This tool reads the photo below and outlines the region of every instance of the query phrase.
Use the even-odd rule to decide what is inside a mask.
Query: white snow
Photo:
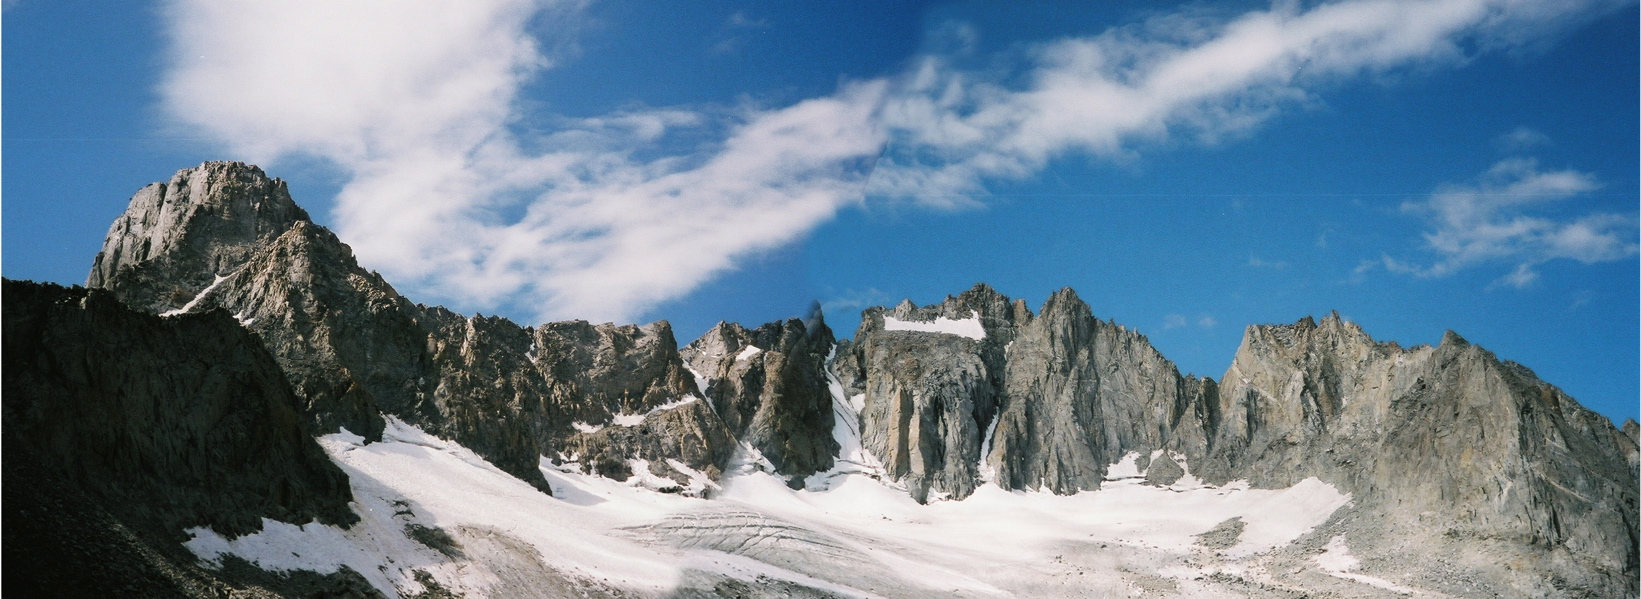
[[[1140,455],[1138,452],[1129,452],[1119,459],[1117,463],[1108,466],[1105,481],[1111,481],[1144,478],[1137,466],[1137,460]]]
[[[890,316],[884,316],[884,329],[891,331],[911,331],[950,334],[982,341],[985,337],[985,331],[977,313],[971,312],[971,317],[959,320],[949,319],[943,316],[938,317],[932,322],[906,321]]]
[[[217,275],[214,281],[183,306],[180,308],[161,313],[160,316],[174,316],[188,313],[214,290],[218,287],[218,285],[232,276],[236,272],[229,275]]]
[[[1383,579],[1351,572],[1360,566],[1360,561],[1349,553],[1344,534],[1330,539],[1325,552],[1313,558],[1322,570],[1333,576],[1351,580],[1401,594],[1412,594],[1414,590]]]
[[[1000,408],[990,420],[982,439],[982,447],[979,455],[978,474],[983,483],[995,483],[996,469],[989,461],[993,444],[993,438],[999,420],[1001,416]]]
[[[206,528],[191,529],[187,547],[210,564],[231,553],[266,568],[331,572],[346,564],[390,597],[421,591],[413,575],[419,569],[454,591],[480,597],[500,578],[481,554],[452,559],[407,538],[406,523],[440,527],[456,536],[487,530],[519,540],[559,574],[576,579],[602,580],[639,595],[662,595],[687,568],[753,581],[762,576],[811,586],[844,596],[894,596],[938,592],[969,596],[1033,596],[1032,587],[1011,586],[1011,581],[1039,580],[1046,568],[1070,568],[1055,560],[1068,551],[1092,555],[1120,549],[1179,563],[1201,549],[1195,536],[1230,518],[1241,517],[1246,526],[1238,544],[1223,552],[1231,560],[1255,556],[1290,543],[1321,523],[1351,498],[1313,477],[1285,490],[1253,490],[1244,482],[1214,488],[1190,479],[1166,488],[1143,485],[1132,453],[1112,466],[1103,489],[1066,496],[1006,490],[987,482],[968,498],[916,503],[861,443],[856,410],[836,377],[828,376],[841,457],[831,471],[807,478],[805,490],[792,490],[755,448],[742,443],[724,479],[716,482],[675,459],[666,464],[691,479],[684,493],[656,493],[677,483],[650,473],[647,460],[627,460],[635,475],[623,482],[581,473],[572,455],[542,461],[542,472],[555,492],[551,497],[502,472],[458,444],[436,438],[391,417],[381,443],[369,443],[347,431],[319,438],[322,446],[349,476],[361,522],[348,530],[312,523],[300,526],[265,520],[263,531],[229,541]],[[783,563],[759,561],[759,553],[733,554],[628,533],[675,517],[727,511],[748,511],[815,532],[863,562],[834,563],[835,568],[875,568],[895,575],[902,589],[860,588]],[[1347,556],[1340,538],[1338,550],[1317,559],[1329,572],[1349,570],[1326,556]],[[1256,575],[1255,566],[1231,564]]]
[[[390,597],[422,591],[413,570],[427,570],[439,582],[457,592],[483,597],[482,589],[494,583],[494,575],[475,562],[456,562],[406,537],[401,512],[409,511],[412,521],[448,530],[464,527],[501,531],[533,547],[544,561],[566,575],[619,580],[623,586],[648,594],[661,592],[675,584],[680,558],[676,553],[645,546],[612,533],[615,528],[653,520],[697,500],[639,489],[611,480],[542,469],[560,497],[554,498],[499,470],[460,445],[433,437],[390,416],[381,443],[358,445],[359,437],[345,432],[319,438],[322,446],[349,476],[355,499],[353,507],[363,520],[348,530],[312,523],[300,526],[265,520],[263,531],[228,541],[207,528],[189,529],[194,538],[184,545],[206,562],[219,563],[222,555],[231,553],[268,569],[333,572],[342,565],[349,566]]]
[[[668,458],[665,462],[675,470],[690,478],[690,484],[686,486],[684,492],[692,496],[702,496],[707,489],[718,490],[723,488],[704,473],[699,471],[676,459]]]
[[[691,374],[700,393],[705,394],[710,384],[710,379],[685,362],[685,367]],[[709,401],[709,407],[712,405]]]
[[[743,350],[736,355],[735,360],[738,361],[743,361],[754,357],[763,351],[762,349],[752,345],[747,345]]]
[[[674,400],[655,407],[647,412],[640,414],[619,413],[612,416],[611,424],[624,427],[632,427],[640,425],[650,416],[661,412],[675,409],[701,400],[699,396],[689,395],[683,398]],[[576,430],[583,433],[595,433],[603,429],[605,425],[594,425],[579,421],[572,422],[572,427]]]
[[[840,447],[832,469],[812,475],[805,481],[806,488],[820,490],[828,488],[838,477],[848,474],[863,474],[879,479],[887,475],[881,462],[862,445],[861,439],[859,411],[864,407],[864,394],[858,394],[850,401],[844,401],[844,388],[830,366],[836,353],[835,345],[827,357],[825,369],[834,416],[833,437]]]

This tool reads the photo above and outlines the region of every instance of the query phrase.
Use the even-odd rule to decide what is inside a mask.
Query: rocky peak
[[[830,467],[838,447],[832,437],[833,413],[825,375],[826,360],[835,342],[817,304],[803,320],[795,318],[765,324],[752,331],[734,323],[720,323],[679,353],[704,384],[698,383],[719,417],[737,439],[769,460],[776,470],[775,474],[787,476],[792,485],[800,485],[804,477]]]
[[[113,224],[87,278],[87,286],[115,289],[121,300],[141,308],[162,311],[182,306],[199,291],[240,266],[256,243],[282,233],[296,222],[309,220],[308,214],[291,200],[285,181],[269,178],[260,168],[237,162],[207,162],[197,167],[179,171],[167,182],[147,185],[132,198],[127,209]]]

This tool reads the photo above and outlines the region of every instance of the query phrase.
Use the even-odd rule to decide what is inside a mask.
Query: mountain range
[[[499,316],[467,316],[409,301],[293,201],[284,183],[245,163],[208,162],[141,189],[111,227],[83,288],[4,282],[5,554],[15,587],[37,596],[766,597],[1120,596],[1261,597],[1637,597],[1640,572],[1636,422],[1617,427],[1530,371],[1448,332],[1435,347],[1380,342],[1337,314],[1248,328],[1228,370],[1218,379],[1183,374],[1138,331],[1100,318],[1069,288],[1055,293],[1036,310],[983,284],[934,304],[867,308],[853,337],[839,340],[820,311],[752,328],[725,322],[682,347],[667,322],[627,325],[573,321],[522,326]]]

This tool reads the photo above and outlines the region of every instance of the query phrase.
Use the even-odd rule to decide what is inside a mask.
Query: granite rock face
[[[171,319],[133,311],[103,291],[4,281],[4,404],[6,559],[13,578],[7,589],[39,596],[226,596],[231,588],[217,574],[201,571],[180,544],[188,527],[207,526],[230,536],[260,531],[264,517],[302,525],[312,521],[347,526],[357,521],[346,475],[329,460],[300,416],[301,404],[262,345],[221,310]]]
[[[1044,489],[1063,494],[1099,488],[1108,465],[1133,452],[1149,484],[1168,485],[1189,474],[1216,485],[1244,479],[1257,488],[1286,488],[1312,476],[1353,495],[1353,506],[1339,513],[1331,530],[1346,532],[1379,569],[1458,596],[1636,596],[1637,563],[1637,424],[1620,429],[1517,364],[1507,362],[1449,332],[1437,347],[1406,348],[1376,341],[1335,314],[1290,325],[1251,326],[1223,380],[1182,375],[1137,332],[1099,319],[1068,289],[1053,294],[1036,315],[983,285],[936,305],[866,309],[857,338],[842,343],[833,366],[848,395],[859,398],[863,443],[918,500],[965,496],[985,480],[1009,489]]]
[[[302,524],[314,519],[336,524],[353,523],[347,480],[318,447],[299,415],[300,406],[274,361],[251,335],[220,310],[173,320],[132,311],[103,291],[5,281],[5,435],[79,484],[103,493],[108,501],[134,501],[154,506],[168,530],[206,524],[228,535],[260,530],[262,516]]]
[[[574,322],[523,327],[496,317],[469,317],[407,301],[377,274],[361,268],[347,246],[291,202],[283,182],[268,178],[258,168],[240,163],[207,163],[140,191],[112,229],[87,281],[142,309],[166,314],[226,310],[263,340],[306,405],[305,413],[322,433],[344,428],[372,439],[379,439],[386,414],[463,444],[508,472],[550,493],[538,465],[542,456],[581,460],[582,467],[625,479],[633,459],[646,460],[653,473],[683,482],[689,477],[670,466],[668,458],[713,477],[721,470],[735,443],[708,406],[683,402],[697,393],[666,322],[622,327]]]
[[[268,178],[259,168],[241,163],[209,162],[195,168],[178,171],[168,182],[150,184],[136,193],[127,210],[111,226],[86,282],[88,287],[113,289],[120,300],[143,310],[159,312],[182,305],[212,283],[214,275],[223,274],[245,262],[259,242],[280,234],[296,222],[309,220],[308,214],[293,202],[283,181]]]
[[[1636,452],[1635,440],[1519,364],[1501,360],[1449,331],[1438,346],[1407,348],[1373,341],[1362,329],[1332,313],[1319,323],[1308,317],[1292,325],[1250,326],[1220,389],[1221,422],[1208,459],[1193,463],[1195,474],[1211,481],[1246,479],[1256,486],[1279,487],[1313,475],[1353,494],[1357,506],[1344,518],[1356,524],[1367,553],[1389,558],[1397,546],[1421,545],[1434,562],[1459,570],[1484,572],[1494,591],[1506,595],[1635,596],[1637,565],[1637,478],[1630,459]]]
[[[839,448],[832,435],[834,420],[831,397],[827,389],[826,362],[836,341],[816,306],[806,320],[793,319],[766,324],[752,331],[733,323],[721,323],[680,351],[683,358],[704,382],[702,386],[712,406],[733,435],[769,460],[779,474],[787,476],[793,484],[800,484],[805,477],[831,467]]]
[[[930,492],[962,498],[987,479],[1009,489],[1049,489],[1060,494],[1099,488],[1107,466],[1128,452],[1168,448],[1202,455],[1213,423],[1213,382],[1183,376],[1138,333],[1094,317],[1089,308],[1068,289],[1054,294],[1037,314],[982,284],[941,304],[921,308],[906,302],[892,310],[868,308],[854,342],[846,343],[834,365],[847,393],[865,396],[861,415],[864,444],[882,460],[891,477],[902,480],[917,499],[925,499]],[[923,330],[944,321],[975,321],[984,334],[969,335]]]

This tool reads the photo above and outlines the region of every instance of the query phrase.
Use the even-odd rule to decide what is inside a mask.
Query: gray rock
[[[241,576],[204,570],[182,545],[187,527],[208,526],[231,537],[260,530],[264,517],[301,525],[316,520],[346,527],[357,521],[346,475],[329,460],[299,416],[302,405],[263,346],[222,311],[169,319],[130,310],[104,291],[6,280],[4,284],[4,483],[6,587],[9,596],[61,596],[226,597],[255,590],[266,596],[289,589],[348,586],[345,573]]]
[[[825,373],[826,361],[835,342],[816,305],[807,320],[792,319],[764,325],[751,332],[734,323],[721,323],[679,352],[686,361],[709,382],[703,391],[732,435],[758,450],[795,485],[801,485],[805,476],[830,468],[839,449],[832,435],[834,416]]]
[[[862,444],[882,461],[890,477],[905,484],[913,497],[923,502],[931,492],[962,499],[971,493],[981,479],[980,455],[987,426],[997,414],[1004,349],[1013,338],[1017,322],[1029,321],[1031,313],[985,285],[980,285],[939,305],[919,308],[906,301],[892,311],[874,307],[865,311],[854,342],[841,346],[834,366],[849,395],[865,394],[861,420]],[[931,322],[942,317],[955,320],[978,318],[986,334],[981,340],[953,334],[885,329],[888,316],[902,321]]]
[[[345,525],[358,520],[347,505],[351,498],[346,477],[317,446],[299,417],[300,402],[291,392],[275,362],[254,338],[220,311],[171,320],[129,310],[106,292],[6,280],[4,284],[5,382],[5,437],[16,446],[107,501],[144,505],[167,531],[205,524],[228,536],[260,531],[262,516],[297,524],[314,520]]]
[[[1213,412],[1202,404],[1212,386],[1180,375],[1174,364],[1161,356],[1143,336],[1122,326],[1094,318],[1088,307],[1069,288],[1052,295],[1037,318],[1022,328],[1008,354],[1002,412],[994,441],[995,453],[987,458],[995,463],[1001,484],[1010,488],[1047,488],[1061,494],[1099,488],[1107,465],[1134,451],[1144,453],[1163,448],[1178,450],[1189,456],[1207,447],[1203,434],[1214,425],[1206,417]]]
[[[88,282],[142,308],[157,312],[200,312],[222,307],[256,333],[280,364],[320,432],[346,429],[377,440],[385,413],[465,445],[504,470],[550,493],[538,466],[541,456],[577,456],[587,469],[602,463],[611,474],[625,478],[629,459],[646,459],[655,474],[688,480],[666,461],[670,458],[715,477],[729,457],[734,442],[712,411],[699,406],[667,411],[634,427],[610,426],[617,415],[643,415],[696,392],[665,321],[642,327],[568,322],[529,328],[496,317],[468,317],[408,302],[377,274],[361,268],[347,246],[290,202],[284,184],[243,163],[208,163],[178,173],[169,184],[144,188],[113,227]],[[591,434],[575,429],[576,422],[601,429]]]
[[[1241,517],[1232,517],[1218,524],[1208,531],[1198,535],[1198,544],[1210,549],[1227,549],[1237,544],[1246,526]]]
[[[1517,363],[1506,362],[1448,331],[1439,346],[1407,348],[1373,341],[1358,327],[1332,314],[1318,323],[1308,317],[1292,325],[1250,327],[1221,388],[1222,422],[1209,459],[1192,470],[1207,480],[1249,479],[1254,486],[1287,486],[1311,475],[1353,494],[1356,506],[1346,517],[1357,529],[1351,536],[1367,558],[1381,557],[1411,545],[1502,586],[1514,594],[1554,596],[1632,596],[1636,594],[1637,480],[1625,457],[1635,452],[1635,441]]]
[[[308,214],[293,202],[283,181],[269,178],[256,166],[232,162],[207,162],[196,168],[178,171],[169,182],[147,185],[132,198],[127,210],[112,224],[87,279],[87,287],[113,289],[120,300],[140,309],[159,312],[182,305],[212,283],[216,275],[227,274],[250,257],[259,242],[281,234],[296,222],[309,220]]]
[[[1185,473],[1184,469],[1165,452],[1156,459],[1149,460],[1145,472],[1144,482],[1149,485],[1162,486],[1174,485]]]
[[[1068,289],[1054,294],[1035,317],[1020,300],[1013,301],[982,284],[939,305],[919,308],[906,301],[892,311],[868,308],[854,341],[843,345],[833,367],[850,394],[865,393],[866,407],[862,415],[865,443],[920,500],[931,490],[961,498],[970,494],[985,473],[994,473],[998,484],[1010,489],[1046,488],[1063,493],[1099,488],[1107,466],[1129,451],[1148,452],[1166,447],[1199,457],[1206,452],[1208,433],[1215,424],[1217,404],[1213,381],[1183,376],[1138,333],[1093,317],[1088,307]],[[986,333],[980,341],[952,334],[884,330],[884,316],[921,322],[978,317]]]

